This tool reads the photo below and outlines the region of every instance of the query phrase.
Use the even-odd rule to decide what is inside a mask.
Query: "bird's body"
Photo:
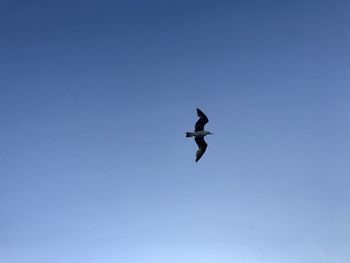
[[[193,132],[186,132],[186,137],[195,137],[194,139],[198,146],[198,149],[196,153],[196,162],[201,158],[206,150],[207,146],[207,144],[204,139],[204,138],[207,134],[208,135],[213,133],[204,130],[204,128],[205,124],[209,121],[207,117],[201,110],[197,108],[197,114],[199,118],[195,125],[195,131]]]
[[[207,131],[202,130],[204,131],[189,132],[186,133],[186,137],[203,137],[212,133],[209,132]]]

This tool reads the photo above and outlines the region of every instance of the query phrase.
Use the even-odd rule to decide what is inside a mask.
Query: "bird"
[[[207,143],[205,142],[204,137],[208,135],[212,135],[213,133],[204,130],[204,127],[208,122],[209,121],[206,115],[198,108],[196,109],[197,113],[198,118],[199,117],[198,121],[195,124],[195,128],[194,132],[186,132],[186,137],[194,137],[194,139],[197,145],[198,145],[198,149],[196,153],[196,157],[195,162],[198,162],[205,152],[207,147]]]

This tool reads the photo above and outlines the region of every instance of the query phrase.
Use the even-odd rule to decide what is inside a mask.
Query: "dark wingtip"
[[[206,116],[203,111],[198,108],[196,109],[197,113],[198,118],[199,117]]]

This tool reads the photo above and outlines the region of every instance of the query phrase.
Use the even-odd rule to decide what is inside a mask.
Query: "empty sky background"
[[[1,0],[0,8],[0,263],[113,263],[230,263],[344,263],[350,261],[350,28],[350,1],[333,1],[141,1],[31,1]],[[196,146],[193,140],[185,138],[184,133],[192,129],[196,120],[195,107],[201,108],[209,117],[207,129],[216,135],[207,137],[208,150],[198,163],[194,163]]]

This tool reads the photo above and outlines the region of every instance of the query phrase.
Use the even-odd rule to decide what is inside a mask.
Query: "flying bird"
[[[186,137],[195,137],[194,139],[197,145],[198,145],[198,149],[196,153],[196,157],[195,161],[197,162],[203,155],[205,152],[207,147],[207,143],[205,142],[204,138],[207,134],[208,135],[213,133],[204,130],[204,127],[208,122],[209,121],[206,115],[198,108],[197,109],[197,115],[199,118],[195,125],[195,131],[193,132],[186,132]]]

